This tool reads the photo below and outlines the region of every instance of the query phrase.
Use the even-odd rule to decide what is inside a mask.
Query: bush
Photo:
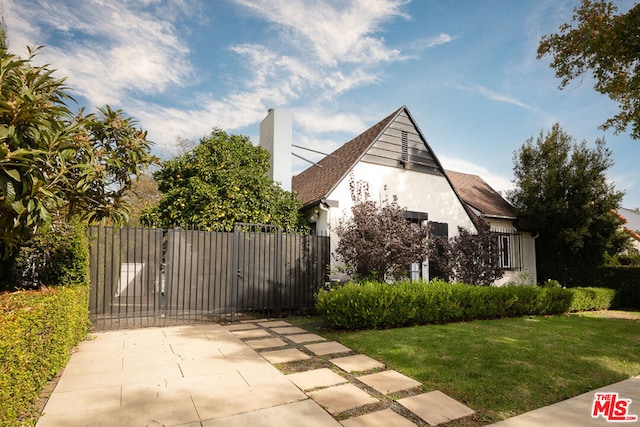
[[[31,425],[36,423],[31,409],[33,404],[48,381],[64,367],[70,356],[70,351],[75,344],[86,335],[89,326],[88,314],[89,285],[64,286],[45,291],[23,291],[0,294],[0,426]]]
[[[377,282],[349,283],[339,288],[320,292],[317,296],[316,308],[320,314],[324,315],[331,327],[343,329],[359,329],[397,326],[413,324],[444,323],[448,322],[542,314],[554,314],[575,311],[608,309],[615,297],[615,291],[608,289],[582,288],[567,289],[530,286],[483,287],[460,284],[451,284],[440,281],[426,282],[402,282],[391,285]]]
[[[600,267],[596,269],[594,274],[580,278],[580,283],[587,286],[612,289],[616,291],[616,295],[611,308],[624,309],[640,309],[640,268],[636,267],[626,267],[622,266],[614,267],[608,267]]]
[[[49,287],[61,285],[84,284],[88,283],[89,262],[88,245],[85,229],[80,223],[73,224],[58,224],[46,233],[41,233],[34,236],[27,241],[14,258],[4,261],[1,270],[5,275],[0,285],[0,289],[11,290],[18,288],[37,288],[43,285]]]

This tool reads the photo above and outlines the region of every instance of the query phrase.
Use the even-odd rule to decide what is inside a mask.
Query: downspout
[[[539,233],[537,233],[532,237],[532,241],[533,267],[533,283],[537,285],[537,268],[536,247],[536,240],[539,236]]]
[[[329,222],[330,218],[329,215],[329,211],[328,207],[325,207],[325,203],[322,201],[320,201],[318,205],[318,206],[320,210],[325,212],[326,214],[326,235],[329,236]]]

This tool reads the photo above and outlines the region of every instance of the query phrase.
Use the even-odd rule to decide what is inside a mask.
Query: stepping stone
[[[259,319],[248,319],[240,320],[241,323],[254,323],[265,322],[269,320],[265,318],[261,318]]]
[[[415,427],[416,425],[411,421],[390,409],[383,409],[385,410],[378,411],[364,415],[343,420],[340,423],[345,427],[386,427],[390,426],[399,427]]]
[[[262,322],[258,323],[260,326],[265,327],[271,328],[276,327],[289,327],[294,326],[289,323],[285,321],[265,321],[267,322]]]
[[[282,350],[276,350],[259,353],[268,361],[273,364],[292,362],[293,361],[306,360],[311,358],[310,356],[296,349],[286,349]]]
[[[390,370],[362,376],[355,378],[371,387],[380,393],[384,395],[405,390],[407,390],[421,386],[421,383],[410,378],[394,370]]]
[[[422,419],[429,424],[433,426],[468,416],[473,415],[475,411],[448,396],[440,391],[436,390],[431,392],[401,399],[396,401],[401,405]]]
[[[254,329],[258,328],[258,326],[252,323],[239,323],[237,324],[227,325],[223,328],[229,331],[234,331],[245,330]]]
[[[241,339],[255,338],[268,337],[272,335],[269,332],[263,329],[250,329],[247,330],[232,331],[232,334]]]
[[[351,384],[344,384],[307,393],[310,397],[323,407],[330,413],[335,415],[345,411],[366,405],[379,402],[379,400],[374,398],[364,391]]]
[[[268,348],[282,347],[288,344],[278,338],[264,338],[266,339],[248,340],[244,342],[251,348],[255,350],[267,349]]]
[[[335,341],[326,342],[313,344],[310,344],[303,346],[312,352],[317,355],[326,355],[330,354],[351,352],[351,349]]]
[[[322,387],[327,387],[348,382],[348,380],[337,374],[330,369],[326,368],[317,369],[288,375],[285,376],[299,388],[304,391]]]
[[[307,331],[301,328],[291,326],[293,327],[270,327],[271,330],[276,333],[279,334],[285,335],[286,334],[294,334],[307,333]]]
[[[373,359],[365,355],[352,355],[354,356],[340,357],[342,358],[331,359],[330,362],[335,365],[347,372],[362,372],[371,370],[377,368],[383,368],[386,366],[384,364]]]
[[[290,335],[284,336],[295,343],[304,343],[318,341],[326,341],[326,339],[325,338],[318,335],[317,334],[307,333],[308,334],[304,334]]]

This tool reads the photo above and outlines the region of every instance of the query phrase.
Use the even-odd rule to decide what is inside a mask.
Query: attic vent
[[[409,158],[408,151],[408,136],[406,131],[401,131],[402,152],[402,164],[404,165],[408,163],[408,156]]]

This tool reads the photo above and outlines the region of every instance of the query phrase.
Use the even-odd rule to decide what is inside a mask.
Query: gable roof
[[[640,212],[634,210],[623,208],[619,208],[616,212],[625,222],[624,227],[627,232],[636,240],[640,241]]]
[[[316,165],[311,166],[292,178],[292,188],[296,191],[304,206],[308,206],[316,203],[327,197],[339,183],[343,181],[356,164],[364,158],[370,160],[376,158],[380,161],[390,161],[379,156],[381,152],[391,153],[384,146],[388,143],[382,140],[393,134],[401,135],[399,130],[389,128],[394,123],[398,126],[409,126],[412,130],[416,139],[409,142],[411,146],[411,153],[415,151],[414,146],[420,146],[424,152],[429,153],[419,159],[422,163],[416,167],[426,168],[444,175],[444,171],[437,158],[428,145],[417,125],[411,116],[406,106],[402,106],[391,114],[319,161]],[[388,135],[381,138],[386,131]]]
[[[446,173],[457,192],[464,202],[476,212],[487,217],[510,219],[518,219],[513,207],[498,193],[481,178],[477,175],[466,174],[447,170]]]

